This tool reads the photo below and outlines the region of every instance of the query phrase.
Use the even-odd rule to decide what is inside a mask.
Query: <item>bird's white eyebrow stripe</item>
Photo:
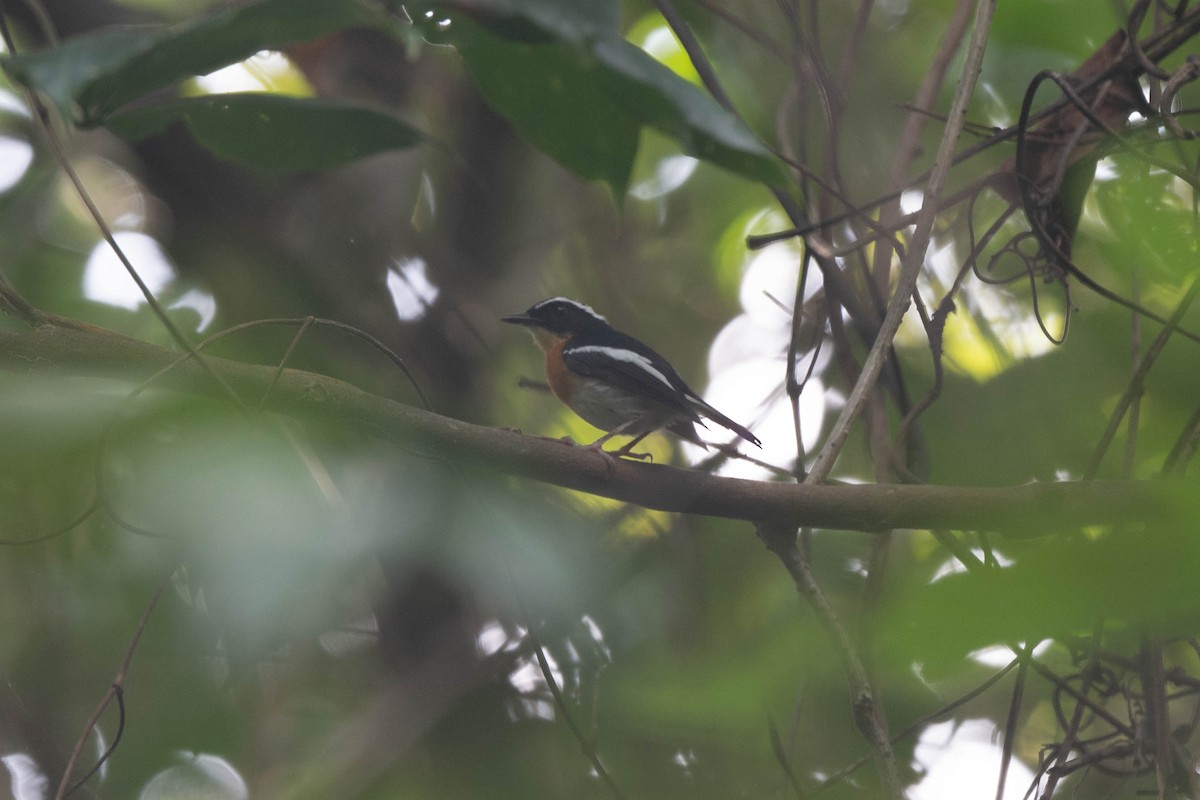
[[[536,310],[544,306],[554,303],[564,303],[569,304],[585,312],[599,320],[608,323],[607,319],[601,315],[592,308],[585,304],[567,297],[558,296],[541,301],[531,308],[530,311]]]
[[[569,348],[571,353],[597,353],[632,365],[651,375],[670,390],[675,392],[675,387],[667,377],[653,365],[650,359],[638,353],[622,348],[616,348],[594,345]]]

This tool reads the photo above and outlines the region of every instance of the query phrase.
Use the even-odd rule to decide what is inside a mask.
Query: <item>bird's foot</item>
[[[611,474],[617,463],[618,459],[625,458],[638,461],[648,461],[653,462],[653,454],[648,452],[633,452],[630,448],[635,442],[613,451],[608,451],[603,448],[609,437],[604,437],[600,440],[586,445],[577,442],[569,436],[564,436],[554,440],[573,447],[581,447],[593,451],[604,459],[607,472]]]
[[[617,461],[617,457],[613,454],[603,449],[602,446],[590,445],[586,448],[593,451],[603,459],[605,464],[606,476],[611,476],[616,467]]]
[[[653,454],[649,452],[634,452],[625,447],[611,453],[612,456],[620,458],[622,457],[640,461],[648,461],[653,463]]]
[[[598,441],[586,446],[586,448],[594,451],[604,458],[606,463],[606,470],[610,475],[615,468],[618,460],[624,458],[639,461],[653,461],[653,455],[648,452],[633,452],[628,445],[613,451],[607,451],[602,448],[606,441]]]

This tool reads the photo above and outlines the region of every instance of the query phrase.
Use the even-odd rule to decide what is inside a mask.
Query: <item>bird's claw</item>
[[[606,476],[611,476],[616,467],[617,459],[613,454],[605,450],[601,447],[588,447],[601,456],[604,461],[606,472]]]
[[[584,445],[576,441],[569,436],[564,436],[553,440],[563,444],[575,447],[582,447],[597,453],[604,459],[607,473],[611,474],[615,468],[619,459],[624,458],[639,461],[648,461],[653,462],[653,454],[649,452],[633,452],[625,448],[607,452],[604,448],[605,441],[598,441],[588,445]]]

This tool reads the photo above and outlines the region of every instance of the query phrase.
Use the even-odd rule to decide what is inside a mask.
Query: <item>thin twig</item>
[[[1189,12],[1174,25],[1148,39],[1143,45],[1144,53],[1153,60],[1161,60],[1191,39],[1200,29],[1200,7]],[[1025,125],[1016,125],[997,131],[990,136],[964,149],[953,157],[952,166],[956,166],[971,158],[989,150],[997,144],[1017,137],[1022,129],[1057,114],[1070,100],[1064,97],[1030,115]],[[787,238],[806,236],[815,231],[843,221],[861,212],[856,211],[828,217],[812,223],[793,220],[794,228],[763,235],[748,237],[748,246],[753,250]],[[1084,93],[1110,79],[1116,74],[1128,71],[1129,65],[1125,59],[1115,61],[1100,72],[1086,79],[1073,89],[1078,93]],[[908,189],[924,184],[933,175],[931,170],[912,178],[903,189],[877,197],[871,202],[862,205],[863,209],[872,208],[897,197]]]
[[[1090,459],[1084,474],[1085,480],[1094,478],[1098,473],[1103,457],[1116,433],[1126,412],[1136,399],[1140,397],[1144,390],[1145,380],[1173,333],[1177,332],[1183,317],[1200,292],[1200,278],[1196,278],[1190,285],[1164,326],[1159,332],[1138,364],[1118,402],[1109,417],[1108,423]]]
[[[762,31],[752,26],[734,14],[722,3],[711,0],[695,0],[696,4],[726,23],[733,29],[738,31],[756,43],[780,61],[787,63],[789,59],[788,53],[776,42],[767,37]]]
[[[811,353],[809,367],[804,379],[800,381],[796,374],[800,348],[800,339],[803,326],[804,291],[808,280],[810,266],[812,259],[810,251],[805,247],[797,280],[791,315],[791,328],[785,362],[785,389],[791,408],[796,451],[795,477],[803,481],[806,457],[802,434],[803,432],[799,401],[802,392],[816,366],[823,337],[818,338],[817,344]]]
[[[24,298],[13,286],[4,273],[0,270],[0,311],[10,312],[31,326],[45,323],[45,316]]]
[[[850,428],[861,412],[887,358],[921,271],[938,211],[939,202],[954,155],[956,143],[963,127],[967,105],[979,75],[996,0],[978,0],[973,31],[968,48],[961,77],[956,90],[933,170],[926,188],[924,204],[918,217],[912,243],[906,256],[898,283],[877,336],[856,383],[807,479],[811,483],[819,483],[827,479],[849,435]]]
[[[952,701],[918,718],[893,735],[891,739],[892,744],[898,743],[922,728],[929,723],[940,718],[964,705],[988,690],[1019,665],[1019,660],[1015,659],[976,687]],[[844,780],[867,762],[868,756],[864,755],[826,778],[811,795],[815,797]]]
[[[804,800],[805,794],[802,789],[797,776],[788,759],[778,728],[773,719],[768,717],[768,729],[772,750],[798,800]]]
[[[1200,441],[1200,405],[1194,411],[1177,439],[1164,463],[1161,471],[1163,475],[1181,474],[1194,454]]]
[[[1142,690],[1150,725],[1156,782],[1160,800],[1173,800],[1177,795],[1172,774],[1174,761],[1172,744],[1171,725],[1164,673],[1162,640],[1154,636],[1146,636],[1143,642],[1140,661]]]
[[[1121,473],[1125,479],[1134,476],[1141,417],[1141,398],[1139,393],[1129,407],[1125,447]],[[1139,314],[1130,314],[1130,345],[1129,350],[1131,371],[1136,375],[1140,364],[1142,343],[1142,320]],[[1138,267],[1134,263],[1131,270],[1131,300],[1138,303],[1141,299]]]
[[[569,709],[550,667],[542,646],[531,626],[528,630],[528,635],[533,645],[533,650],[537,663],[554,701],[564,720],[592,767],[608,786],[614,797],[624,800],[625,795],[600,760],[594,746],[579,727]]]
[[[303,319],[298,329],[294,335],[283,355],[276,366],[273,376],[258,405],[263,406],[267,401],[273,389],[282,375],[295,349],[307,331],[315,321],[314,317],[310,316]]]
[[[704,56],[699,42],[674,6],[672,0],[654,0],[654,4],[677,37],[691,61],[703,85],[718,103],[733,114],[737,113],[732,101],[720,83],[709,59]]]
[[[926,113],[931,110],[971,18],[971,0],[959,0],[936,53],[911,105],[890,171],[888,188],[893,190],[903,186],[912,163],[920,149],[921,135],[927,121]],[[935,313],[931,324],[925,325],[934,367],[934,384],[920,400],[903,412],[903,420],[892,440],[889,461],[895,470],[912,475],[911,447],[905,447],[916,420],[939,396],[943,381],[942,342],[946,314],[938,315],[945,304],[944,300]],[[875,250],[872,272],[875,289],[885,291],[889,281],[894,251],[893,238],[880,240]],[[898,196],[879,208],[880,223],[886,230],[898,230],[897,218],[901,215],[900,200]],[[914,291],[913,300],[921,307],[920,293]],[[899,250],[900,259],[904,258],[904,250]],[[922,321],[927,322],[927,315],[922,314]]]
[[[1081,702],[1077,702],[1072,712],[1070,720],[1065,728],[1062,741],[1056,746],[1053,756],[1046,761],[1045,766],[1047,782],[1041,794],[1042,800],[1050,800],[1064,771],[1051,768],[1054,763],[1065,764],[1076,744],[1079,730],[1083,722],[1086,705]],[[1087,664],[1082,671],[1083,682],[1081,692],[1085,697],[1090,693],[1096,671],[1103,630],[1103,625],[1098,625],[1093,635]]]
[[[940,45],[911,104],[911,108],[900,136],[889,175],[888,190],[902,189],[911,165],[920,149],[921,134],[928,120],[926,115],[933,106],[954,57],[958,50],[970,19],[971,0],[959,0],[941,41]],[[885,240],[880,243],[875,255],[874,276],[879,286],[885,286],[893,252]],[[879,212],[880,224],[893,230],[900,208],[899,196],[880,206]]]
[[[1032,656],[1032,646],[1026,645],[1019,650],[1018,657],[1019,667],[1010,700],[1003,736],[1001,767],[997,782],[995,800],[1002,800],[1005,796],[1005,787],[1016,743],[1018,720],[1027,679],[1027,665]]]
[[[852,711],[857,727],[866,739],[876,766],[885,797],[901,800],[905,794],[891,740],[880,716],[875,690],[847,631],[812,573],[807,561],[803,558],[796,544],[796,531],[792,527],[764,523],[757,527],[758,533],[768,549],[778,557],[790,574],[798,591],[808,602],[826,630],[847,674],[850,685]]]
[[[1103,704],[1095,702],[1084,693],[1076,689],[1049,668],[1034,659],[1030,659],[1030,667],[1048,681],[1070,696],[1077,702],[1083,705],[1086,709],[1111,726],[1116,731],[1132,741],[1136,737],[1136,733],[1131,727],[1129,723],[1120,719],[1110,712]]]
[[[110,702],[122,694],[125,680],[138,644],[148,622],[150,616],[177,569],[176,564],[159,584],[139,619],[130,642],[112,683],[89,719],[82,734],[77,741],[67,762],[55,796],[55,800],[63,800],[68,793],[68,783],[85,745]],[[116,744],[115,739],[113,745],[109,747],[97,764],[81,779],[81,783],[93,774],[111,753]],[[79,783],[69,789],[72,792],[79,787]]]

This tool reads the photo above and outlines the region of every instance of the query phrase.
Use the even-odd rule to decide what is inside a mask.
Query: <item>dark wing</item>
[[[586,337],[577,337],[563,351],[563,356],[570,369],[581,375],[604,380],[627,390],[652,399],[689,417],[694,422],[701,422],[701,417],[707,417],[752,443],[761,446],[757,437],[747,429],[716,410],[691,389],[666,360],[644,344],[626,335],[613,331],[602,344],[588,341]],[[674,430],[685,439],[696,440],[695,435],[689,436]]]
[[[695,395],[669,363],[648,347],[632,338],[614,331],[609,333],[601,343],[584,336],[575,337],[561,352],[569,369],[580,375],[601,380],[658,403],[667,408],[698,421],[699,417],[693,403],[686,399]]]

